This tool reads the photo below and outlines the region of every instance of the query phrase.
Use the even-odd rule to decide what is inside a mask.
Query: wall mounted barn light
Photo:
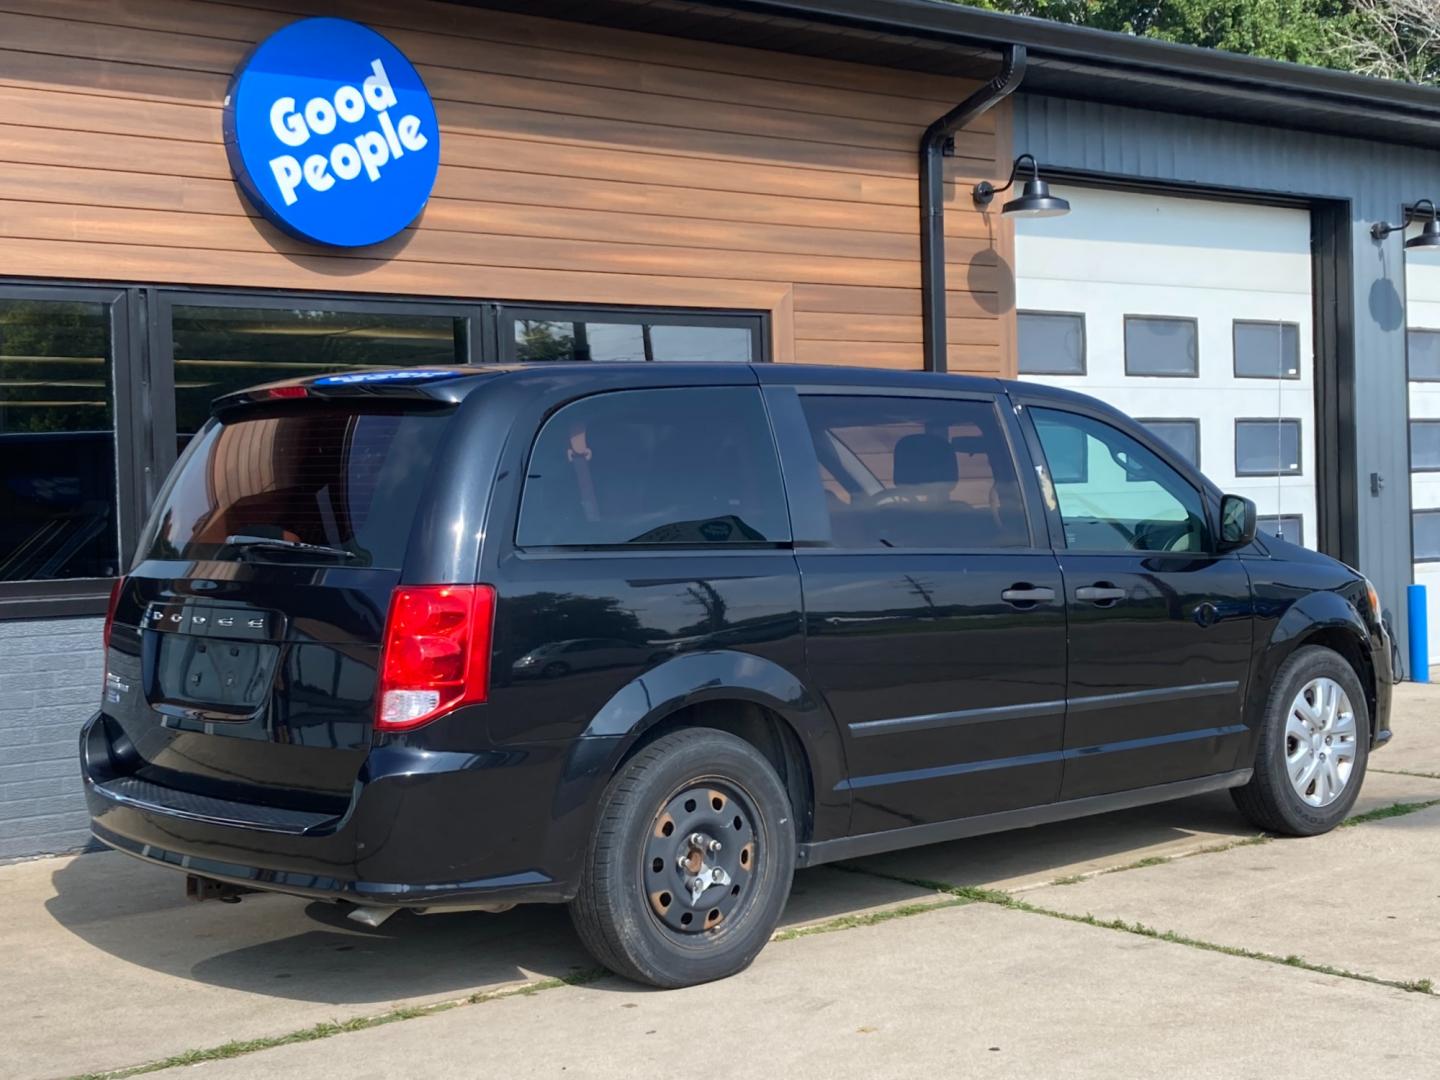
[[[1404,230],[1410,222],[1424,216],[1428,210],[1428,217],[1420,234],[1405,241],[1404,248],[1409,249],[1423,249],[1440,247],[1440,216],[1434,202],[1429,199],[1423,199],[1406,208],[1400,224],[1374,223],[1371,228],[1371,235],[1377,241],[1382,240],[1394,232]]]
[[[1048,184],[1039,177],[1038,164],[1033,156],[1027,153],[1016,158],[1008,181],[1004,186],[998,188],[986,181],[976,184],[972,190],[972,199],[977,207],[983,209],[989,206],[995,196],[1012,188],[1016,177],[1027,162],[1031,177],[1025,181],[1021,194],[1003,204],[1001,212],[1006,217],[1051,217],[1064,215],[1070,211],[1070,205],[1067,200],[1051,194]]]

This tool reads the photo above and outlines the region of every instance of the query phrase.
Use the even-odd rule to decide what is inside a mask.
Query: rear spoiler
[[[491,374],[474,368],[416,369],[351,372],[265,384],[221,396],[212,402],[211,414],[221,419],[240,410],[310,401],[335,402],[364,400],[369,404],[392,402],[398,406],[447,408],[457,404],[463,395],[454,384]]]

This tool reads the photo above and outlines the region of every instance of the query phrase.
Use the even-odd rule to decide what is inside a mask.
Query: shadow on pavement
[[[562,977],[594,967],[560,906],[530,906],[499,915],[473,912],[421,915],[401,911],[376,930],[350,921],[341,906],[258,893],[237,904],[185,901],[182,875],[111,852],[75,858],[51,876],[55,894],[45,904],[54,921],[91,946],[129,965],[208,985],[300,1001],[363,1004],[459,995],[534,977]],[[897,877],[957,884],[1011,885],[1045,881],[1080,868],[1116,865],[1211,834],[1216,842],[1249,832],[1225,794],[868,858],[847,865]],[[928,889],[824,867],[799,873],[784,922],[791,925],[858,913],[888,904],[929,897]]]

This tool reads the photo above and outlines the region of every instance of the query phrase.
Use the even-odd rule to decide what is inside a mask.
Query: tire
[[[713,729],[685,729],[663,736],[637,753],[611,780],[602,797],[598,822],[582,867],[578,894],[570,906],[572,920],[585,946],[602,965],[625,977],[660,988],[677,988],[728,977],[747,967],[771,937],[789,896],[795,860],[794,817],[785,788],[768,760],[748,742]],[[701,879],[699,899],[693,902],[686,885]],[[716,868],[724,872],[724,883],[710,884]],[[711,851],[708,841],[719,841],[719,848]]]
[[[1365,692],[1353,668],[1338,654],[1324,647],[1306,646],[1296,651],[1279,669],[1265,705],[1251,782],[1231,791],[1235,804],[1251,822],[1266,832],[1294,836],[1312,836],[1330,831],[1348,815],[1361,789],[1368,759],[1370,720]],[[1322,720],[1326,712],[1323,702],[1314,702],[1315,688],[1328,685],[1339,687],[1350,705],[1352,735],[1345,736],[1344,709],[1338,710],[1328,730]],[[1315,723],[1308,718],[1307,709],[1321,715],[1319,738],[1314,735]],[[1335,778],[1344,776],[1338,796],[1331,792]],[[1303,705],[1296,713],[1296,725],[1291,723],[1292,708]],[[1348,749],[1351,755],[1347,774],[1344,755]],[[1308,747],[1304,740],[1306,731],[1312,732]],[[1329,743],[1324,740],[1326,730],[1331,732]]]

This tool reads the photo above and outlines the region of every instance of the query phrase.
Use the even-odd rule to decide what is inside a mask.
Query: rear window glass
[[[789,540],[788,515],[773,441],[757,389],[712,388],[617,391],[589,397],[562,408],[545,424],[535,443],[526,478],[517,535],[520,546],[706,545],[784,542]]]
[[[262,558],[289,561],[335,561],[334,557],[250,546],[248,552],[226,542],[232,536],[258,537],[345,549],[352,557],[340,560],[347,566],[401,567],[417,503],[450,412],[365,411],[312,407],[283,414],[248,416],[209,427],[189,448],[170,491],[153,519],[147,557],[158,559]]]

